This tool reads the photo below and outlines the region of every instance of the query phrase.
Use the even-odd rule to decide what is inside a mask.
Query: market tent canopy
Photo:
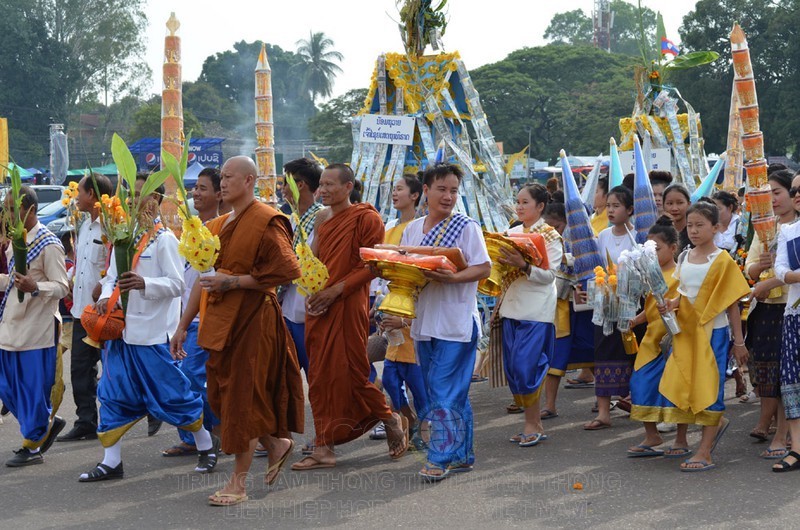
[[[18,168],[22,181],[30,181],[34,179],[34,174],[22,167],[16,165],[12,162],[8,162],[8,170],[13,170],[14,168]]]
[[[116,164],[111,163],[106,165],[102,166],[91,167],[91,170],[97,173],[108,176],[117,176],[118,172]],[[78,169],[74,169],[67,172],[67,176],[83,176],[87,168],[82,168]]]
[[[199,173],[206,167],[198,162],[195,162],[188,167],[184,176],[184,186],[189,189],[195,186],[198,179]]]

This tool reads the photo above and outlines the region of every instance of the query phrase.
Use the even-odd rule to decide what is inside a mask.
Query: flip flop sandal
[[[523,433],[520,433],[516,435],[509,438],[509,442],[514,443],[519,443],[524,435]]]
[[[444,480],[452,471],[451,469],[442,467],[432,463],[426,462],[422,470],[418,472],[418,475],[428,482],[438,482]],[[441,470],[443,474],[434,474],[428,473],[432,470]]]
[[[317,469],[327,469],[335,467],[335,463],[326,463],[322,462],[312,455],[308,455],[303,458],[299,461],[295,463],[291,466],[291,470],[296,471],[305,471]],[[305,465],[299,465],[308,460],[313,461],[313,464],[307,466]]]
[[[578,389],[593,388],[595,385],[594,381],[588,382],[590,381],[585,381],[578,379],[567,379],[564,388],[567,389]]]
[[[517,414],[525,412],[522,408],[515,404],[511,404],[506,407],[507,413],[512,414]]]
[[[689,465],[694,464],[700,464],[702,467],[681,467],[680,470],[682,472],[701,472],[708,471],[715,468],[717,464],[710,463],[706,461],[696,461],[692,462],[687,459],[684,463]]]
[[[312,455],[315,449],[315,445],[313,444],[305,444],[301,449],[301,454],[304,456]]]
[[[769,449],[760,453],[761,457],[768,460],[781,460],[789,454],[789,450],[786,448],[780,447],[782,448]],[[769,454],[771,453],[779,453],[777,454]]]
[[[477,375],[473,375],[471,379],[471,383],[477,383],[484,382],[488,381],[488,377],[481,376]]]
[[[722,418],[718,431],[714,439],[710,452],[713,453],[716,447],[728,428],[730,424],[730,420],[726,418]]]
[[[233,499],[229,502],[216,501],[211,498],[210,497],[207,504],[214,506],[233,506],[247,501],[249,498],[246,494],[242,495],[223,493],[216,491],[212,497],[215,497],[219,499]]]
[[[520,447],[530,447],[535,446],[547,439],[547,435],[543,433],[535,433],[530,435],[522,434],[519,444]]]
[[[288,458],[291,454],[295,446],[294,441],[290,441],[290,445],[279,461],[272,465],[267,468],[265,475],[265,485],[270,486],[278,479],[281,470]],[[275,472],[274,476],[268,480],[268,478],[272,472]]]
[[[558,413],[551,411],[547,409],[543,409],[541,410],[540,419],[544,420],[556,418],[559,416]]]
[[[755,430],[755,429],[750,432],[749,436],[754,438],[760,441],[761,442],[765,442],[768,440],[768,436],[766,432]]]
[[[190,446],[182,444],[177,444],[168,449],[162,451],[162,456],[167,457],[192,456],[197,454],[197,450],[195,446]]]
[[[585,430],[592,431],[603,430],[611,427],[611,423],[606,423],[599,420],[593,420],[582,428]]]
[[[398,454],[390,455],[391,460],[396,460],[400,458],[408,451],[409,445],[409,421],[407,417],[400,415],[402,429],[403,433],[401,443],[401,450]],[[387,443],[389,443],[390,451],[392,447],[392,442],[387,438]]]
[[[670,447],[664,454],[664,458],[669,458],[671,459],[684,457],[688,456],[692,454],[692,450],[688,448],[678,448]]]
[[[449,473],[467,473],[473,471],[474,467],[473,465],[464,463],[466,464],[451,465],[446,468],[451,472]]]
[[[652,446],[648,446],[643,444],[640,444],[635,447],[642,450],[640,451],[633,450],[631,449],[627,450],[627,456],[630,458],[651,457],[662,456],[665,454],[663,450],[655,450]]]

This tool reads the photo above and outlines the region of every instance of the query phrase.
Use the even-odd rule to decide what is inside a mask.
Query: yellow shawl
[[[728,253],[723,251],[714,260],[693,304],[685,296],[681,297],[676,316],[682,331],[673,337],[673,351],[666,364],[659,391],[678,408],[691,414],[698,414],[717,401],[720,375],[710,342],[714,318],[751,291],[740,270]]]
[[[659,313],[655,299],[652,295],[646,297],[645,306],[645,313],[647,320],[647,330],[639,346],[634,366],[634,370],[638,370],[656,358],[661,352],[661,340],[667,332],[667,330]],[[670,299],[676,297],[679,280],[672,275],[674,268],[666,271],[663,271],[668,288],[668,292],[663,296]]]

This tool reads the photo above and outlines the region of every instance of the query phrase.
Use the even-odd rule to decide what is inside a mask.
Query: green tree
[[[575,10],[555,14],[552,18],[544,34],[544,38],[549,41],[554,43],[573,44],[592,44],[592,20],[584,14],[580,8]]]
[[[161,104],[160,97],[154,97],[147,103],[141,106],[136,112],[133,117],[133,126],[128,134],[129,138],[125,138],[130,143],[134,142],[142,138],[151,137],[161,138]],[[197,138],[202,137],[204,133],[202,125],[190,110],[184,109],[184,130],[187,134],[190,130],[193,138]]]
[[[330,162],[345,162],[350,160],[353,148],[351,129],[351,120],[361,108],[367,95],[367,89],[353,89],[341,96],[330,100],[322,105],[319,112],[309,120],[309,131],[314,142],[320,143],[320,148],[314,151],[316,155],[324,157]]]
[[[614,14],[613,25],[610,32],[611,42],[611,52],[640,56],[639,39],[640,34],[638,6],[623,0],[612,0],[611,9]],[[557,14],[553,16],[548,27],[545,32],[544,37],[551,42],[569,44],[591,44],[593,39],[593,26],[592,19],[579,9]],[[642,19],[648,44],[654,43],[656,30],[656,13],[650,9],[645,7],[642,11]]]
[[[302,39],[297,42],[297,53],[303,59],[302,72],[303,86],[311,94],[312,100],[316,101],[318,96],[327,97],[331,95],[335,77],[343,70],[335,63],[343,61],[343,56],[340,52],[333,50],[334,42],[322,32],[310,33],[309,40]]]
[[[478,90],[492,130],[497,139],[504,142],[506,152],[516,152],[528,144],[529,132],[531,140],[530,155],[543,160],[553,160],[562,148],[572,154],[593,155],[608,149],[608,138],[619,136],[618,119],[630,115],[633,104],[633,90],[632,67],[635,61],[632,57],[620,54],[610,54],[591,47],[553,44],[543,47],[527,48],[513,52],[503,61],[481,67],[473,71],[471,75]]]
[[[145,0],[0,0],[0,115],[9,118],[12,154],[22,163],[40,165],[47,162],[42,154],[47,152],[49,122],[54,121],[67,122],[72,109],[79,101],[93,101],[107,90],[114,97],[127,93],[134,93],[149,79],[149,71],[143,59],[146,19],[142,10]]]

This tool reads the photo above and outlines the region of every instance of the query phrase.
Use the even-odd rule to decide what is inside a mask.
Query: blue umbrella
[[[645,161],[638,138],[634,138],[634,158],[635,162],[634,179],[634,227],[636,234],[636,239],[637,243],[643,243],[647,240],[647,236],[650,229],[655,223],[657,219],[657,208],[647,169],[646,168]]]
[[[695,203],[701,198],[710,196],[718,177],[724,165],[725,153],[723,153],[700,185],[691,196],[691,203]]]
[[[580,195],[568,160],[565,151],[561,150],[560,154],[561,158],[563,187],[565,198],[565,206],[567,222],[567,229],[564,235],[571,248],[574,259],[574,268],[575,274],[580,281],[592,277],[594,268],[598,266],[603,266],[604,262],[600,255],[596,239],[590,224],[589,217]]]
[[[609,190],[617,186],[623,185],[623,174],[621,164],[615,139],[612,137],[610,140],[610,158],[609,181]]]

